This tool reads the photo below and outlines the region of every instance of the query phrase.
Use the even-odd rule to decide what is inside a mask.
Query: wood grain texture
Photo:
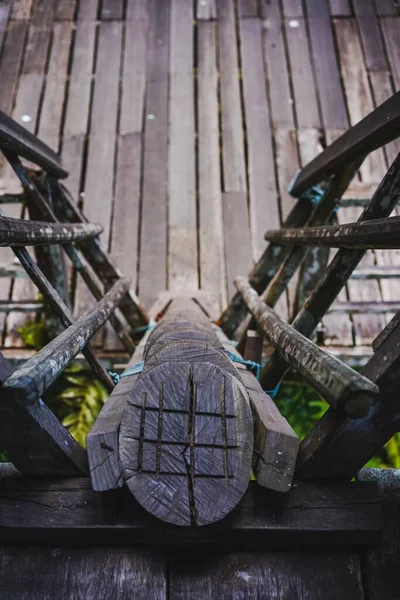
[[[123,485],[122,469],[119,451],[119,431],[123,412],[128,400],[129,395],[133,386],[139,377],[139,373],[128,377],[122,377],[101,410],[89,432],[86,441],[90,474],[93,490],[98,491],[104,491],[118,488]],[[141,342],[137,347],[127,367],[129,369],[141,362],[146,341],[149,334],[146,334]]]
[[[193,51],[194,45],[193,14],[192,6],[184,0],[171,0],[170,29],[169,100],[168,185],[168,232],[169,236],[168,251],[168,288],[177,291],[182,288],[197,289],[199,284],[197,246],[198,248],[195,167],[195,138],[194,61]]]
[[[399,534],[399,524],[398,513],[400,505],[400,489],[399,472],[395,469],[366,469],[361,470],[357,477],[357,481],[376,482],[381,500],[384,517],[382,543],[379,549],[373,549],[367,552],[367,585],[371,600],[377,600],[383,596],[389,600],[395,600],[397,593],[397,573],[398,559],[400,555]]]
[[[228,294],[230,298],[235,290],[233,281],[236,275],[246,275],[252,262],[252,257],[247,197],[246,193],[234,192],[228,193],[226,192],[222,194],[224,228],[225,255],[227,278]]]
[[[221,108],[222,142],[223,170],[223,190],[229,192],[245,191],[247,187],[244,147],[244,135],[239,76],[238,48],[233,0],[222,0],[219,5],[220,9],[218,24],[219,58],[220,82]]]
[[[353,3],[356,17],[361,37],[362,45],[365,57],[366,68],[373,71],[387,70],[388,67],[382,40],[378,19],[375,11],[374,0],[365,0],[367,1],[354,0]]]
[[[360,376],[349,367],[320,348],[301,334],[293,327],[278,317],[274,311],[264,304],[257,294],[244,278],[237,278],[234,283],[242,295],[259,328],[275,348],[279,350],[279,355],[307,378],[315,389],[335,408],[340,412],[343,410],[350,416],[356,417],[367,416],[372,405],[377,402],[379,389],[365,377]],[[264,367],[259,378],[264,389],[269,389],[268,367]]]
[[[372,112],[374,107],[367,74],[363,62],[361,45],[356,23],[354,19],[338,20],[334,22],[339,51],[340,61],[345,93],[349,112],[350,124],[354,125]],[[362,181],[379,183],[385,174],[386,168],[383,152],[380,148],[368,156],[360,169]]]
[[[72,38],[72,22],[54,23],[53,30],[53,40],[47,73],[46,86],[42,102],[38,131],[38,137],[51,148],[56,152],[59,152],[60,146],[60,136],[65,96],[70,49]]]
[[[397,9],[393,0],[374,0],[375,2],[376,9],[379,16],[395,16],[398,14]]]
[[[302,0],[286,0],[283,4],[283,13],[285,17],[302,17],[304,13],[303,12]]]
[[[292,83],[294,96],[294,107],[296,114],[298,129],[309,128],[318,128],[321,124],[319,113],[316,88],[314,80],[313,69],[310,53],[307,32],[307,21],[304,19],[297,19],[298,27],[291,27],[287,19],[285,23]],[[303,165],[315,156],[303,160]]]
[[[312,55],[314,63],[317,86],[320,102],[323,123],[325,128],[340,129],[345,129],[348,125],[345,103],[341,85],[328,5],[327,0],[306,0]]]
[[[330,12],[332,16],[351,16],[351,9],[349,0],[329,0],[330,8]]]
[[[255,18],[259,17],[258,12],[257,0],[238,0],[238,18]],[[222,9],[220,12],[222,13]]]
[[[69,21],[73,21],[76,9],[77,0],[57,0],[55,7],[54,20],[59,21],[65,20]]]
[[[211,292],[219,300],[218,305],[223,306],[226,301],[226,291],[225,272],[223,254],[223,235],[219,138],[216,49],[216,28],[214,23],[201,22],[198,26],[198,124],[199,148],[198,153],[199,185],[199,230],[200,252],[200,287]]]
[[[11,18],[14,20],[26,20],[30,18],[32,8],[33,0],[14,0],[12,3],[12,7]]]
[[[250,481],[247,493],[237,508],[228,518],[209,527],[171,527],[154,518],[138,505],[126,489],[116,490],[106,495],[93,492],[89,478],[59,478],[7,477],[2,479],[0,498],[1,542],[45,543],[77,545],[82,548],[96,544],[115,546],[149,543],[159,547],[172,542],[186,544],[196,544],[202,548],[202,560],[205,560],[204,549],[216,544],[228,550],[255,551],[269,547],[290,549],[303,543],[309,552],[312,545],[334,547],[379,542],[382,524],[382,516],[376,485],[358,482],[350,484],[322,484],[298,481],[289,493],[279,496]]]
[[[218,4],[217,0],[196,0],[196,16],[198,20],[213,20],[217,18],[217,8]]]
[[[73,197],[77,201],[82,188],[81,184],[85,143],[88,127],[90,104],[91,85],[94,55],[96,26],[93,20],[78,20],[76,26],[74,45],[71,58],[72,62],[69,84],[68,96],[66,100],[64,125],[63,130],[62,151],[61,151],[63,163],[69,172],[69,176],[66,183]]]
[[[143,138],[142,131],[144,119],[144,109],[147,68],[146,62],[149,30],[149,15],[147,2],[134,2],[129,3],[124,42],[121,109],[120,110],[116,173],[111,239],[111,254],[118,268],[131,279],[133,291],[137,289],[139,254],[139,236],[141,196],[141,177],[143,165]],[[105,348],[114,348],[119,344],[108,326],[104,344]]]
[[[149,336],[143,357],[144,367],[137,381],[133,384],[121,422],[120,453],[124,476],[133,495],[150,513],[165,521],[180,525],[202,525],[222,519],[236,506],[247,487],[251,463],[253,440],[253,427],[247,393],[236,370],[231,364],[206,316],[192,300],[176,299],[161,322]]]
[[[170,3],[162,0],[152,0],[150,4],[150,29],[149,40],[144,139],[143,187],[142,196],[142,214],[140,248],[140,264],[138,285],[139,293],[145,305],[151,305],[159,291],[167,288],[167,202],[168,126],[168,72]]]
[[[101,20],[121,20],[123,15],[123,10],[124,4],[123,0],[103,0],[101,10]]]
[[[266,94],[264,66],[262,52],[262,35],[260,21],[253,19],[240,20],[241,57],[243,73],[243,88],[245,119],[246,124],[249,180],[250,204],[250,221],[253,258],[257,261],[266,246],[262,236],[270,223],[279,226],[280,221],[275,174],[273,167],[274,160],[273,155],[269,112]],[[264,210],[268,198],[268,211]]]
[[[400,90],[400,74],[399,55],[400,51],[399,18],[381,18],[381,25],[386,49],[396,90]]]
[[[121,55],[122,33],[122,24],[117,21],[105,21],[100,24],[97,59],[96,64],[96,75],[91,112],[91,119],[86,176],[84,188],[84,206],[85,216],[91,221],[95,213],[103,226],[103,232],[101,240],[104,246],[108,250],[110,242],[110,229],[114,195],[113,180],[116,146],[117,116],[119,97],[119,75]],[[81,315],[91,308],[94,304],[92,295],[82,283],[78,281],[75,304],[75,315]],[[103,332],[99,332],[94,341],[95,344],[103,344]]]
[[[196,553],[174,556],[171,563],[171,597],[178,600],[184,600],[190,596],[193,600],[199,600],[206,597],[212,600],[235,600],[263,598],[282,598],[326,600],[337,600],[337,577],[340,577],[340,593],[349,598],[360,600],[364,598],[362,584],[360,562],[357,554],[340,553],[330,557],[326,554],[276,553],[259,552],[251,555],[240,553],[221,556],[212,554],[199,566],[199,557]]]
[[[22,553],[15,547],[3,552],[0,561],[0,568],[3,575],[0,579],[4,599],[22,600],[28,596],[32,600],[82,600],[83,598],[101,600],[107,600],[112,597],[122,600],[131,600],[133,589],[137,600],[144,600],[149,597],[153,600],[166,600],[167,581],[165,575],[165,559],[153,553],[141,551],[134,551],[129,547],[115,549],[94,547],[90,548],[42,548],[33,546],[26,548],[26,552]],[[18,586],[15,586],[14,575],[18,580]],[[16,576],[19,571],[23,571],[23,575]],[[7,571],[9,577],[4,577]]]

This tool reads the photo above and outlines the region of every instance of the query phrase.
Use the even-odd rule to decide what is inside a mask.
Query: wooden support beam
[[[377,386],[337,359],[324,351],[296,330],[277,315],[274,311],[264,304],[258,295],[244,278],[236,278],[235,283],[238,290],[242,295],[259,328],[271,343],[279,350],[279,354],[294,368],[307,378],[316,390],[340,413],[344,413],[353,418],[367,415],[377,400],[379,390]],[[261,374],[261,384],[265,388]]]
[[[307,337],[311,337],[315,329],[334,301],[365,253],[365,250],[354,249],[339,249],[312,293],[307,299],[293,322],[293,327]],[[359,217],[359,222],[380,218],[388,217],[398,201],[400,186],[400,154],[390,168],[373,196],[369,204]],[[287,370],[287,366],[283,358],[274,353],[265,366],[263,372],[263,380],[268,389],[273,389],[282,378]]]
[[[271,397],[264,391],[253,373],[243,365],[239,365],[240,375],[249,395],[254,421],[254,437],[253,468],[258,484],[263,487],[279,492],[287,492],[291,489],[300,441],[297,435],[287,421],[280,413]],[[225,349],[241,358],[239,354],[222,331],[221,329],[217,334]],[[254,356],[249,360],[256,360]]]
[[[352,127],[298,173],[291,187],[291,192],[296,198],[306,191],[311,187],[319,183],[333,172],[338,172],[350,162],[361,155],[365,155],[397,138],[400,133],[400,112],[399,105],[400,91],[390,98],[358,123]]]
[[[388,327],[385,336],[381,335],[381,341],[375,353],[364,367],[362,373],[379,386],[380,392],[379,400],[367,417],[354,420],[339,418],[330,408],[302,442],[295,471],[300,478],[309,479],[322,478],[352,478],[382,447],[399,429],[400,412],[397,400],[399,392],[400,368],[400,318],[397,314],[392,325]]]
[[[60,157],[45,144],[19,124],[9,117],[0,110],[0,146],[2,150],[14,153],[36,164],[53,176],[57,178],[65,178],[69,174],[62,168]]]
[[[265,239],[276,244],[303,246],[327,246],[332,248],[367,249],[398,249],[400,245],[400,217],[393,217],[333,226],[285,229],[266,231]]]
[[[92,268],[107,290],[122,277],[121,273],[115,266],[108,255],[102,248],[98,239],[93,238],[87,240],[79,245],[79,250]],[[64,222],[79,222],[83,223],[87,221],[64,187],[57,182],[53,181],[53,199],[55,212],[58,218]],[[129,290],[128,294],[124,297],[119,307],[127,322],[130,326],[132,334],[139,328],[148,324],[149,320],[147,312],[133,291]]]
[[[355,482],[350,484],[324,484],[297,482],[288,495],[276,495],[251,482],[247,493],[234,512],[227,518],[209,527],[198,528],[186,527],[169,527],[155,519],[140,507],[125,489],[103,495],[93,492],[89,478],[59,479],[24,477],[3,477],[0,492],[0,539],[2,543],[47,544],[68,544],[74,546],[151,544],[155,549],[165,544],[194,544],[205,549],[215,545],[237,550],[284,548],[291,550],[296,546],[352,546],[379,543],[382,525],[381,508],[375,484]],[[0,465],[0,476],[7,467]]]
[[[132,493],[142,506],[158,518],[177,525],[202,525],[220,520],[236,506],[247,488],[253,453],[253,422],[247,393],[238,373],[224,352],[219,350],[221,345],[205,313],[192,300],[174,300],[161,323],[150,335],[145,349],[143,370],[132,388],[122,419],[120,433],[120,453],[124,477]]]
[[[90,475],[93,489],[100,492],[118,488],[124,484],[119,449],[119,432],[123,413],[133,386],[139,377],[144,348],[150,333],[149,330],[137,346],[133,355],[127,366],[126,372],[138,368],[138,372],[127,377],[122,376],[107,401],[102,408],[86,438]]]
[[[1,388],[1,396],[8,398],[25,406],[32,406],[38,403],[41,396],[62,371],[71,363],[74,358],[83,348],[94,334],[106,321],[119,304],[123,295],[127,293],[129,286],[129,280],[121,280],[112,288],[93,310],[82,317],[42,349],[24,365],[13,374]]]
[[[59,244],[75,242],[90,237],[99,235],[102,231],[101,225],[75,223],[77,224],[68,224],[31,221],[2,216],[0,216],[0,247],[36,246],[38,245]]]

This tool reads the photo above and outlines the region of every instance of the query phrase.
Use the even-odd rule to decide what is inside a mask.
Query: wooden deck
[[[233,276],[246,273],[265,247],[264,230],[278,227],[294,203],[286,190],[295,172],[349,126],[357,122],[400,87],[400,14],[392,0],[195,0],[1,0],[0,5],[0,108],[61,153],[65,167],[71,172],[67,184],[90,220],[103,224],[102,240],[147,307],[160,291],[202,288],[212,292],[217,310],[225,305],[233,289]],[[324,320],[325,345],[366,347],[384,326],[389,315],[332,314]],[[355,301],[400,301],[400,279],[350,281],[340,299]],[[350,194],[369,197],[400,147],[394,143],[372,155],[364,164]],[[0,280],[0,300],[28,300],[37,296],[28,279]],[[16,329],[26,317],[26,313],[14,313],[1,320],[4,346],[13,347],[21,345]],[[396,251],[371,251],[363,263],[370,265],[400,265],[400,254]],[[77,283],[75,297],[75,313],[82,314],[93,301]],[[280,314],[289,316],[296,293],[293,286],[279,304]],[[3,167],[0,184],[2,194],[16,187],[12,174]],[[354,220],[362,209],[348,207],[338,212],[339,222]],[[108,330],[98,342],[109,350],[117,348],[116,338]],[[6,215],[20,216],[20,205],[4,205]],[[11,255],[1,248],[1,262],[12,262]]]

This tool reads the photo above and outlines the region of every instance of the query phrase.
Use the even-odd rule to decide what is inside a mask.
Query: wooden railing
[[[276,350],[269,355],[261,373],[260,382],[265,390],[275,389],[290,368],[297,368],[332,406],[301,444],[297,467],[298,476],[308,478],[353,477],[358,471],[398,429],[400,412],[395,407],[400,385],[399,315],[381,336],[384,341],[373,345],[375,352],[360,375],[310,341],[322,319],[331,308],[335,310],[335,300],[350,277],[365,278],[380,276],[381,269],[355,270],[368,249],[400,249],[400,218],[390,216],[400,199],[400,155],[396,158],[372,198],[358,203],[364,209],[357,222],[344,225],[331,225],[334,212],[347,203],[341,197],[366,156],[371,152],[400,136],[400,93],[397,93],[345,134],[296,175],[289,191],[299,199],[281,229],[266,232],[265,238],[269,243],[262,257],[250,273],[248,281],[240,277],[236,282],[237,292],[218,322],[230,338],[241,332],[239,347],[243,351],[248,331],[259,330]],[[312,264],[312,272],[308,273],[310,293],[289,324],[280,319],[273,309],[299,267],[304,268],[310,247],[339,248],[329,265]],[[370,303],[346,303],[346,311],[374,310],[385,311],[385,305],[381,303],[375,307]],[[399,303],[391,302],[386,307],[387,311],[399,308]],[[336,306],[336,310],[344,310],[343,305]],[[388,277],[394,277],[389,268]]]
[[[87,455],[41,400],[42,395],[78,353],[82,352],[95,373],[103,382],[110,393],[116,384],[97,358],[89,340],[108,319],[128,352],[135,348],[136,329],[149,323],[147,314],[107,254],[102,250],[98,237],[102,230],[101,226],[88,223],[58,179],[68,176],[57,154],[0,111],[0,149],[23,185],[24,195],[18,198],[26,203],[31,220],[15,219],[0,214],[0,246],[11,247],[22,267],[43,296],[43,304],[32,300],[17,306],[13,303],[4,303],[3,310],[23,309],[42,305],[57,316],[65,330],[43,349],[14,372],[3,358],[1,362],[3,384],[0,391],[0,448],[23,473],[72,474],[87,473]],[[94,309],[76,321],[70,310],[64,260],[66,255],[98,302]],[[29,160],[39,167],[40,171],[25,168],[20,159]],[[33,245],[36,255],[36,262],[27,249]],[[115,312],[118,307],[123,317]]]

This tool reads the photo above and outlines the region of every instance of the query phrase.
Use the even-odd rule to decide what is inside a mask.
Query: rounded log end
[[[252,462],[253,442],[253,422],[247,391],[238,379],[212,363],[202,362],[166,362],[145,373],[133,389],[121,423],[119,446],[124,477],[129,489],[142,506],[156,517],[175,525],[196,526],[209,524],[221,519],[234,509],[247,489]]]

